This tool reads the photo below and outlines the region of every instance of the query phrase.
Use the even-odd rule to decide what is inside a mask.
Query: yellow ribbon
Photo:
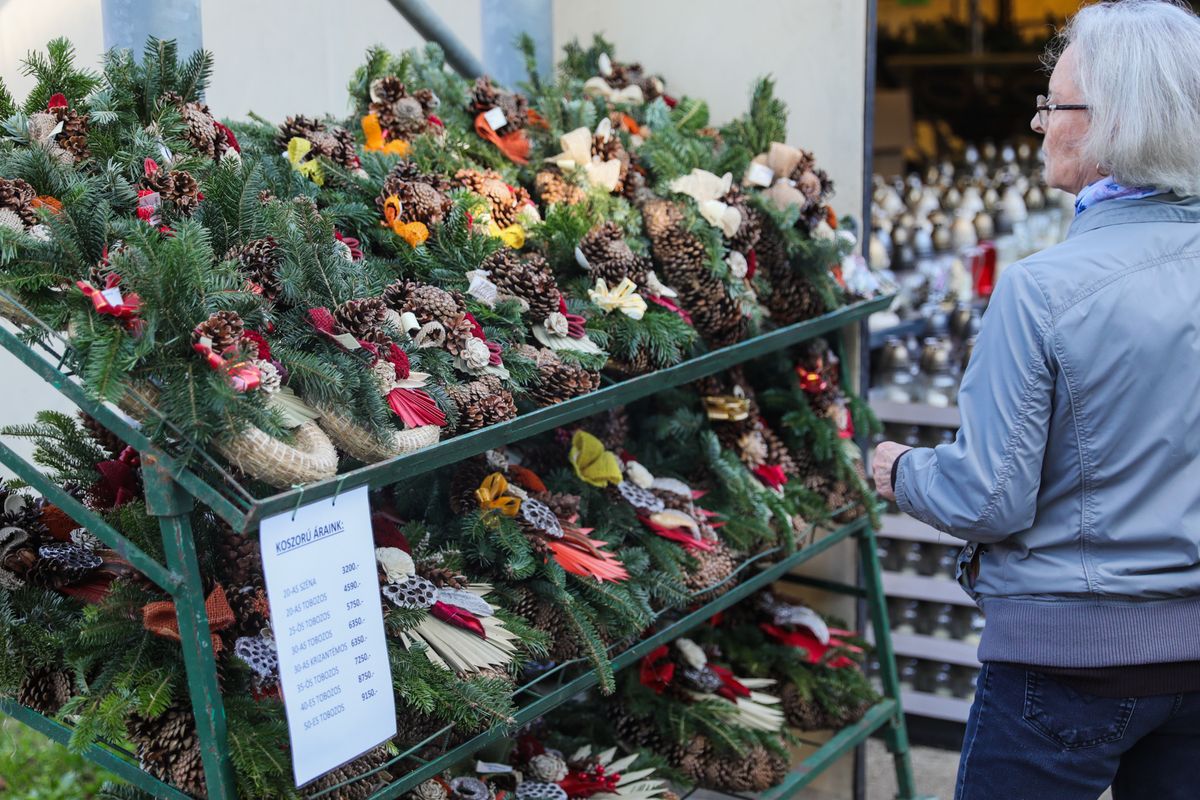
[[[374,151],[397,155],[403,157],[409,152],[410,146],[407,141],[400,139],[385,141],[382,128],[377,116],[372,113],[361,118],[361,124],[365,139],[364,149],[368,151]]]
[[[428,239],[430,234],[426,225],[420,221],[405,222],[401,220],[402,204],[397,195],[391,195],[385,200],[384,207],[385,221],[383,225],[405,240],[410,246],[415,247],[423,243]]]
[[[739,421],[747,419],[750,414],[750,403],[745,397],[738,397],[733,395],[703,396],[703,402],[709,420],[726,421]]]
[[[301,175],[310,179],[319,186],[323,186],[324,178],[319,161],[315,158],[305,161],[304,159],[311,151],[313,146],[310,141],[301,137],[294,137],[288,142],[287,152],[288,158],[293,168],[298,171]]]
[[[525,243],[525,232],[523,227],[516,223],[510,225],[502,229],[493,221],[489,221],[488,226],[488,231],[489,235],[495,238],[499,238],[506,246],[512,249],[521,249]]]
[[[610,451],[594,436],[581,430],[574,434],[568,457],[571,464],[578,477],[588,484],[599,487],[620,484],[623,479],[617,457]]]
[[[636,284],[626,277],[611,290],[603,279],[598,278],[594,288],[588,291],[589,296],[593,303],[607,313],[617,310],[634,320],[641,320],[645,313],[647,308],[646,301],[636,293]]]
[[[519,498],[507,496],[508,482],[501,473],[496,472],[487,476],[475,492],[480,508],[486,511],[495,510],[506,516],[516,516],[520,508],[521,502]]]

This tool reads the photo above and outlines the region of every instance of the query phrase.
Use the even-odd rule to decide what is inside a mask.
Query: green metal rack
[[[866,316],[890,305],[890,296],[862,302],[707,353],[670,368],[605,386],[597,391],[388,461],[359,468],[331,479],[261,498],[252,495],[204,451],[186,445],[172,451],[153,443],[120,413],[90,397],[64,368],[68,344],[51,331],[22,337],[0,327],[0,344],[53,387],[141,453],[148,510],[159,519],[166,563],[157,562],[1,442],[0,461],[174,598],[209,799],[234,800],[238,797],[226,737],[226,725],[190,520],[196,501],[208,507],[238,532],[254,532],[262,519],[353,488],[386,486],[533,435],[697,379],[832,331],[856,331]],[[884,697],[856,723],[842,730],[798,765],[781,784],[763,796],[778,800],[793,796],[831,764],[878,732],[894,755],[900,800],[916,798],[873,530],[863,518],[837,529],[809,529],[798,550],[771,550],[746,561],[730,579],[742,578],[738,585],[716,599],[680,614],[661,616],[650,634],[622,650],[610,653],[614,670],[630,666],[656,647],[679,636],[842,541],[852,538],[858,545],[861,586],[788,577],[865,599],[874,629]],[[507,724],[481,733],[427,761],[417,754],[448,739],[450,730],[446,727],[377,768],[401,776],[373,795],[371,800],[394,798],[597,683],[596,674],[579,661],[559,665],[514,691],[519,710]],[[189,796],[139,769],[134,755],[113,746],[93,745],[83,755],[155,797],[186,800]],[[68,742],[72,728],[10,700],[0,698],[0,711],[60,742]],[[218,480],[199,476],[195,463],[207,464],[206,475],[218,475]],[[312,800],[327,795],[333,788],[311,795]]]

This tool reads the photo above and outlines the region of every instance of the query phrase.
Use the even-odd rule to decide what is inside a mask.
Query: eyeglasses
[[[1091,106],[1084,104],[1073,104],[1049,103],[1047,97],[1043,95],[1038,95],[1036,109],[1038,116],[1039,126],[1044,129],[1047,127],[1049,112],[1057,110],[1088,110]]]

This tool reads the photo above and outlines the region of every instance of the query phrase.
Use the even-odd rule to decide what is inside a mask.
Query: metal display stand
[[[66,397],[141,453],[148,508],[159,521],[166,563],[156,561],[1,442],[0,461],[173,597],[210,800],[234,800],[237,795],[191,523],[194,502],[204,504],[238,532],[252,533],[263,518],[358,486],[383,487],[550,429],[709,375],[743,362],[834,331],[854,338],[864,317],[889,305],[890,296],[863,302],[708,353],[663,370],[606,386],[595,392],[403,456],[350,471],[333,479],[257,499],[224,472],[224,484],[202,479],[188,464],[207,456],[195,449],[170,450],[153,443],[120,413],[90,397],[63,367],[67,356],[48,345],[31,346],[9,330],[0,328],[0,344]],[[862,517],[838,529],[811,527],[791,552],[781,546],[758,554],[741,564],[730,580],[741,579],[737,586],[716,599],[683,612],[665,612],[647,636],[610,654],[614,671],[634,664],[654,648],[669,642],[847,538],[857,541],[862,586],[791,577],[866,600],[873,626],[884,695],[858,722],[845,728],[799,764],[780,785],[762,795],[773,800],[792,797],[831,764],[879,731],[894,755],[901,800],[915,799],[907,737],[874,532]],[[563,663],[515,690],[518,711],[508,724],[485,731],[427,761],[416,754],[449,739],[449,726],[378,767],[400,777],[371,796],[373,800],[396,797],[597,683],[596,674],[582,661]],[[85,757],[158,798],[184,800],[190,796],[142,771],[133,755],[114,746],[94,745],[84,752]],[[72,728],[8,699],[0,699],[0,711],[65,744]],[[333,788],[309,796],[315,800]]]

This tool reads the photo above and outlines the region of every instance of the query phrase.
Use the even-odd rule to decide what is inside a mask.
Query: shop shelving
[[[190,519],[196,501],[207,506],[239,532],[254,532],[263,518],[361,486],[383,487],[596,413],[631,402],[826,333],[843,330],[855,337],[861,320],[890,304],[890,296],[862,302],[701,355],[668,369],[606,386],[599,391],[393,459],[348,472],[335,478],[264,497],[256,497],[202,450],[181,440],[168,447],[154,444],[118,410],[93,400],[65,369],[69,344],[48,330],[18,335],[0,327],[0,344],[66,397],[141,453],[148,510],[159,519],[166,559],[159,564],[9,448],[0,443],[0,461],[174,597],[209,798],[231,800],[237,797],[226,738],[225,722]],[[755,555],[739,568],[740,583],[721,596],[696,608],[664,615],[648,635],[611,652],[614,670],[628,667],[656,646],[668,642],[845,539],[857,541],[862,587],[823,582],[827,588],[865,598],[876,639],[885,696],[857,723],[841,731],[799,764],[784,782],[766,795],[775,800],[791,797],[827,766],[879,731],[894,753],[901,799],[915,797],[899,684],[888,628],[887,613],[873,530],[863,517],[839,528],[811,528],[794,549],[778,549]],[[596,674],[583,663],[561,664],[515,691],[518,711],[509,724],[482,733],[428,761],[416,754],[449,734],[448,728],[393,758],[386,769],[400,777],[373,795],[372,800],[393,798],[567,700],[596,683]],[[85,756],[157,797],[182,800],[188,796],[142,771],[131,754],[114,747],[94,745]],[[0,710],[63,743],[70,737],[71,727],[7,700],[0,700]]]

